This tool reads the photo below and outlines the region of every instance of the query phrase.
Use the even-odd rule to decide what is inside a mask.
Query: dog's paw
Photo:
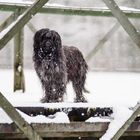
[[[42,102],[40,103],[48,103],[49,102],[48,99],[43,97],[40,101]]]
[[[75,98],[74,101],[75,102],[85,102],[86,104],[87,101],[84,96],[80,96],[82,97]]]

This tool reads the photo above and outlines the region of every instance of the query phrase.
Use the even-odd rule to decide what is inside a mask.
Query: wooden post
[[[91,58],[102,48],[105,42],[109,39],[110,39],[110,38],[116,31],[119,27],[120,25],[121,24],[117,23],[110,29],[112,30],[108,30],[110,31],[105,34],[105,35],[98,43],[94,48],[95,49],[91,50],[91,52],[87,55],[86,60],[87,62],[90,61]]]
[[[122,26],[124,29],[128,34],[135,44],[140,48],[140,35],[139,33],[128,19],[126,15],[121,11],[119,7],[115,2],[114,0],[103,0],[104,2],[111,11],[112,13]]]
[[[14,91],[21,90],[22,90],[23,93],[25,90],[25,82],[23,68],[23,57],[24,41],[24,28],[20,30],[19,31],[15,36],[14,39]],[[20,9],[18,9],[15,13],[15,20],[16,20],[18,16],[22,13]]]
[[[116,133],[112,138],[111,140],[118,140],[123,134],[135,119],[140,113],[140,103],[137,103],[137,104],[134,109],[134,111],[132,115],[130,117],[124,124]]]
[[[37,0],[32,6],[25,11],[22,15],[18,17],[16,21],[9,26],[8,25],[8,29],[3,31],[2,33],[1,31],[0,40],[0,49],[2,49],[7,43],[18,31],[22,29],[27,22],[34,16],[45,3],[49,1],[50,0]]]
[[[28,123],[28,121],[27,123],[18,112],[11,104],[2,94],[0,91],[0,107],[2,107],[2,108],[8,115],[19,128],[24,134],[28,139],[33,140],[43,140],[40,136],[33,128],[34,127],[31,127]]]

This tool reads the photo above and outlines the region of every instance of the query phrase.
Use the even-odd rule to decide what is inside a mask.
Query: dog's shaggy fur
[[[34,37],[34,51],[33,56],[34,66],[38,76],[41,80],[42,86],[45,92],[45,96],[43,97],[42,102],[59,102],[63,101],[63,96],[66,91],[66,84],[70,81],[72,81],[73,87],[75,91],[76,95],[76,96],[75,102],[86,102],[86,101],[82,93],[82,91],[87,91],[84,87],[85,83],[86,75],[88,67],[83,57],[81,52],[76,48],[74,47],[62,46],[61,39],[60,35],[55,31],[47,28],[46,29],[42,29],[36,32],[35,36]]]

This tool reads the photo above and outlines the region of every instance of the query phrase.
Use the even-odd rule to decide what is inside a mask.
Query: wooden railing
[[[42,8],[43,5],[49,1],[47,0],[37,0],[35,3],[31,4],[17,4],[0,2],[0,10],[3,11],[13,11],[14,13],[5,21],[1,24],[0,29],[1,30],[0,37],[0,49],[2,49],[12,37],[15,37],[14,41],[15,46],[14,73],[14,89],[15,91],[21,89],[24,91],[25,89],[23,66],[23,44],[22,40],[23,36],[23,30],[22,30],[25,24],[38,12],[42,12],[56,14],[61,14],[80,15],[87,16],[85,15],[94,16],[113,16],[117,19],[120,24],[128,34],[135,44],[140,48],[140,34],[128,19],[127,16],[133,18],[139,18],[140,16],[140,11],[127,10],[123,11],[121,10],[114,0],[103,0],[106,5],[109,8],[93,8],[95,7],[89,8],[68,7],[66,6],[52,6],[46,5]],[[3,97],[1,93],[0,94],[0,105],[6,112],[11,118],[17,126],[18,126],[25,136],[32,140],[42,139],[35,129],[29,125],[26,121],[22,119],[20,115],[4,97]],[[118,22],[106,35],[97,45],[95,49],[87,57],[87,59],[91,59],[91,58],[103,45],[109,38],[111,34],[112,34],[118,29],[119,25]],[[113,140],[117,140],[124,132],[132,122],[139,113],[140,113],[139,104],[138,105],[131,117],[128,120],[127,125],[124,124],[124,128],[117,132],[113,139]],[[31,29],[31,25],[33,31],[37,31],[36,30],[30,23],[28,25]],[[12,111],[14,113],[11,115]]]

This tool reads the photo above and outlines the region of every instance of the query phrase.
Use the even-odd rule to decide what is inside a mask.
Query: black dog
[[[76,95],[76,96],[75,102],[86,102],[86,101],[81,91],[88,92],[84,87],[85,83],[86,75],[88,67],[84,59],[82,54],[76,47],[72,47],[62,46],[61,39],[60,35],[55,31],[47,28],[46,29],[42,29],[36,32],[35,36],[34,37],[34,52],[33,56],[34,66],[38,76],[41,80],[42,86],[45,92],[45,96],[43,97],[42,102],[62,102],[63,100],[63,96],[66,91],[66,84],[70,81],[72,81],[73,87],[75,91]]]

